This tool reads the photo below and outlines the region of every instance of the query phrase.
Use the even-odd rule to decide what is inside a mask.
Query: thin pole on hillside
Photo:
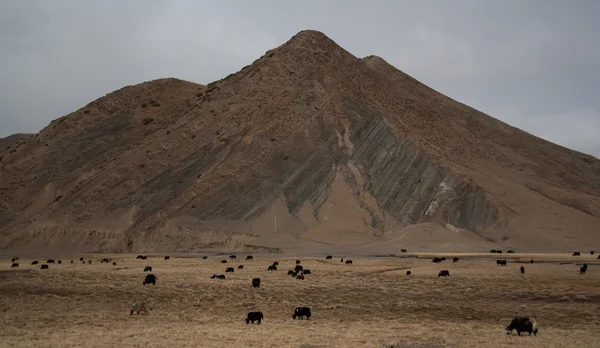
[[[275,215],[274,222],[274,233],[278,232],[277,231],[277,224],[276,217]]]

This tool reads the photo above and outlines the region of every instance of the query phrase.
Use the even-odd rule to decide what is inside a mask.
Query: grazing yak
[[[530,261],[530,264],[533,264],[534,262],[534,261],[532,258]]]
[[[442,259],[438,257],[434,257],[432,260],[433,263],[439,263],[443,260]]]
[[[514,250],[508,250],[507,253],[512,253],[510,254],[514,253]]]
[[[522,332],[528,332],[530,336],[532,332],[536,337],[538,330],[537,324],[534,318],[517,316],[513,318],[511,322],[506,328],[507,333],[508,335],[512,334],[512,330],[516,330],[518,335]]]
[[[236,259],[236,255],[230,255],[229,258],[232,259]]]
[[[507,260],[497,260],[497,265],[502,266],[506,266],[507,264]]]
[[[490,253],[497,253],[497,250],[496,249],[492,249],[491,248]]]
[[[267,271],[275,271],[277,270],[277,266],[273,265],[269,265],[271,266],[268,266]]]
[[[259,323],[257,324],[261,324],[261,322],[264,318],[263,313],[261,312],[248,312],[247,317],[245,320],[248,325],[250,321],[251,323],[252,321],[253,325],[256,320]]]
[[[341,257],[340,262],[344,262],[344,259],[342,258]]]
[[[207,259],[207,256],[204,256],[201,258],[206,259]]]
[[[299,318],[300,319],[304,319],[305,316],[307,320],[310,319],[311,315],[311,312],[309,307],[298,307],[296,308],[295,308],[292,318],[295,319]]]
[[[20,264],[16,263],[13,262],[11,266],[11,268],[18,267],[20,266],[18,265]]]
[[[253,260],[253,256],[252,255],[248,255],[247,257],[246,255],[246,260]]]
[[[70,262],[72,265],[74,261],[72,260],[70,260]]]
[[[295,278],[299,280],[303,280],[306,278],[302,275],[299,275]]]
[[[58,260],[57,264],[58,262],[58,264],[62,264],[62,260]]]
[[[88,259],[88,264],[91,264],[92,262],[91,258],[89,261]]]
[[[346,259],[345,264],[353,264],[353,261],[351,260],[347,260]]]
[[[79,261],[84,261],[84,258],[82,257],[80,257]]]
[[[39,261],[35,260],[36,261],[32,261],[31,264],[31,265],[35,265],[39,264]]]
[[[152,267],[150,266],[146,266],[143,271],[146,272],[152,272]]]
[[[165,255],[164,260],[170,260],[170,256],[166,256]]]
[[[143,259],[144,257],[144,255],[138,255],[137,254],[136,259]]]
[[[595,252],[592,250],[590,251],[590,255],[594,255]]]
[[[13,257],[11,261],[12,262],[14,263],[15,261],[19,260],[19,257]]]
[[[112,265],[115,266],[118,264],[115,262],[113,262]]]
[[[141,311],[142,312],[146,314],[149,314],[148,309],[152,310],[152,309],[149,303],[143,302],[139,302],[141,303],[134,303],[130,311],[130,315],[132,315],[135,311],[139,315]]]
[[[524,266],[522,266],[520,267],[520,271],[523,275],[525,273],[525,269]]]
[[[253,278],[252,281],[252,286],[255,288],[259,288],[260,286],[261,279],[259,278]]]
[[[580,252],[575,252],[571,255],[574,256],[580,256]]]
[[[297,265],[301,263],[301,261],[300,260],[296,260],[295,263]]]
[[[331,255],[327,255],[326,258],[326,260],[331,260],[332,258],[332,256]]]
[[[294,269],[295,272],[301,272],[303,270],[303,266],[299,265],[296,265]]]
[[[48,259],[46,262],[47,264],[54,263],[55,263],[55,260],[52,259]]]
[[[293,270],[288,270],[287,275],[293,275],[294,276],[295,271]]]
[[[412,273],[409,269],[406,273],[406,275],[411,275]]]
[[[43,270],[43,269],[47,269],[50,267],[46,264],[42,264],[40,268]]]
[[[232,272],[234,272],[234,268],[232,267],[227,267],[225,271],[225,273]]]
[[[157,277],[153,274],[149,273],[151,274],[147,274],[143,283],[143,285],[150,284],[155,285],[156,283]]]
[[[583,264],[580,269],[580,275],[584,275],[587,270],[588,266],[587,264]]]
[[[597,260],[600,260],[600,255],[598,255]]]
[[[103,258],[101,261],[101,263],[109,263],[110,261],[111,260],[107,258]]]
[[[227,260],[221,260],[221,263],[227,263]]]
[[[225,275],[221,275],[213,274],[211,277],[211,279],[225,279]]]
[[[278,260],[277,262],[276,260],[275,263],[274,261],[272,265],[274,266],[278,266],[279,264]]]
[[[450,275],[449,271],[447,270],[442,270],[438,273],[438,277],[440,277],[444,276],[449,277]]]
[[[307,275],[311,274],[311,273],[310,269],[303,269],[302,272],[303,275]]]
[[[401,253],[407,253],[407,249],[401,249]]]
[[[243,265],[240,265],[236,268],[241,269],[245,268],[244,267]]]
[[[453,260],[454,263],[459,261],[459,258],[458,257],[454,257]]]

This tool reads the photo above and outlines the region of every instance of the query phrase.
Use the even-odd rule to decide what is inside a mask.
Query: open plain
[[[240,253],[234,261],[225,255],[209,255],[208,259],[187,255],[171,255],[171,260],[164,260],[163,255],[148,255],[144,261],[131,254],[101,255],[83,255],[86,263],[82,264],[77,257],[62,260],[62,264],[50,264],[46,271],[30,264],[34,259],[19,259],[19,268],[11,268],[9,259],[0,266],[0,346],[9,347],[166,347],[390,347],[597,347],[600,341],[600,268],[595,254],[583,253],[579,258],[567,254],[444,254],[449,260],[433,264],[429,254],[404,254],[399,257],[349,257],[355,262],[351,265],[341,264],[339,255],[333,255],[333,260],[325,260],[325,256],[300,258],[302,265],[312,273],[300,281],[286,274],[295,266],[296,257],[276,255],[254,255],[254,260],[248,260]],[[537,320],[540,330],[537,336],[508,336],[504,328],[515,315],[531,315]],[[292,320],[292,312],[298,306],[310,306],[313,316],[308,320]],[[147,314],[129,314],[132,303],[149,300],[152,310]],[[265,318],[261,325],[246,324],[244,320],[248,311],[263,311]],[[143,272],[144,266],[152,266],[157,279],[157,285],[142,285],[147,272]],[[585,262],[590,266],[585,275],[579,275],[579,265]],[[267,271],[267,267],[276,259],[280,264],[277,271]],[[251,283],[256,276],[262,280],[259,290],[252,288]],[[437,278],[441,269],[450,270],[450,278]],[[496,266],[497,258],[509,260],[507,266]],[[212,274],[226,274],[226,280],[211,279]],[[99,262],[109,256],[116,265]],[[235,267],[235,273],[224,273],[226,267]],[[519,272],[521,264],[526,268],[525,275]],[[47,259],[37,259],[44,265]]]

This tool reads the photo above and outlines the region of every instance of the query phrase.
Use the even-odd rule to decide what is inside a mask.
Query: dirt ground
[[[10,260],[3,260],[0,270],[0,347],[344,347],[596,347],[600,345],[600,269],[594,256],[583,254],[580,258],[564,254],[526,255],[502,255],[510,262],[504,267],[495,265],[496,256],[467,254],[459,254],[460,262],[454,263],[450,260],[434,265],[426,254],[419,257],[353,258],[353,265],[344,265],[335,254],[333,261],[321,258],[301,258],[303,267],[312,270],[305,280],[297,280],[287,275],[287,270],[293,268],[295,258],[270,255],[254,256],[254,261],[245,261],[245,254],[234,260],[214,254],[207,258],[174,256],[166,262],[161,255],[150,255],[147,260],[136,260],[134,254],[100,255],[83,255],[92,265],[63,259],[63,265],[50,264],[47,271],[30,265],[32,259],[19,259],[20,268],[10,268]],[[507,335],[504,328],[514,315],[531,315],[537,320],[540,330],[537,337]],[[133,302],[149,300],[153,309],[148,315],[128,315]],[[310,320],[292,320],[292,313],[296,306],[310,306],[313,315]],[[265,318],[261,325],[246,324],[244,320],[248,311],[263,311]],[[142,285],[145,275],[143,268],[150,265],[158,279],[156,286]],[[265,270],[275,259],[281,263],[277,272]],[[260,289],[253,289],[250,282],[255,276],[262,279]],[[443,269],[450,270],[451,278],[437,278],[437,272]],[[589,263],[587,274],[580,276],[578,263]],[[111,257],[118,265],[99,263],[103,257]],[[209,279],[214,273],[227,275],[225,280]],[[235,273],[224,273],[226,266],[235,267]],[[531,258],[538,260],[533,264],[518,263]],[[527,269],[524,275],[518,271],[522,264]]]

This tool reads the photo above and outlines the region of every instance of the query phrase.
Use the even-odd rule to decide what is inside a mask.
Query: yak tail
[[[532,329],[533,327],[532,331],[536,336],[538,331],[538,326],[536,320],[534,318],[530,317],[530,320],[532,324]]]

